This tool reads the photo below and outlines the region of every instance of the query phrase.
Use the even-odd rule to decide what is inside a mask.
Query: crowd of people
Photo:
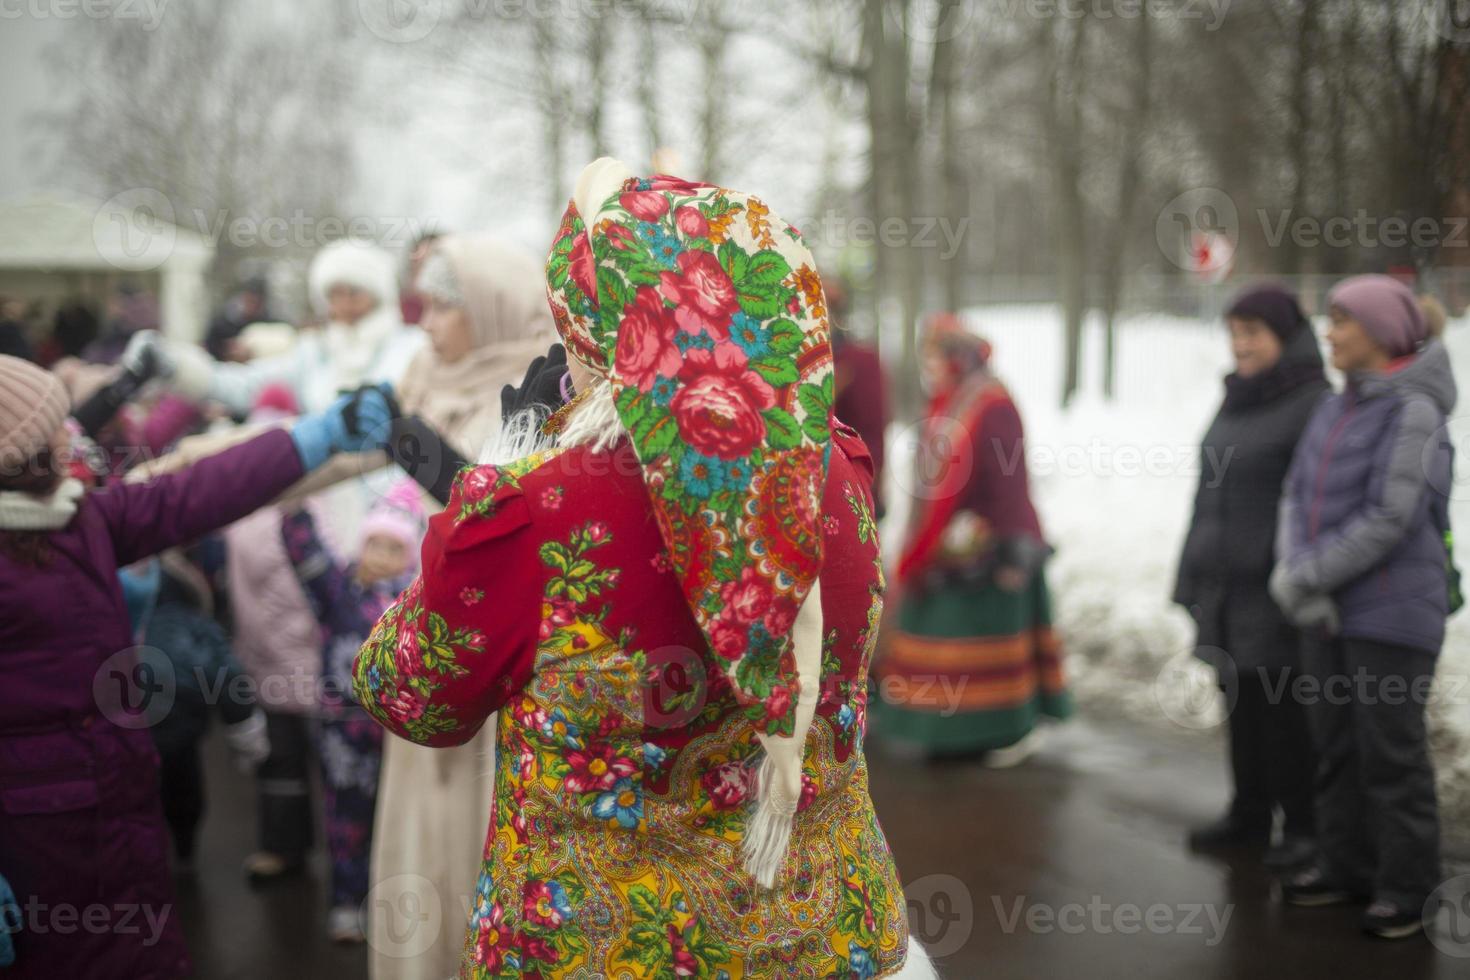
[[[312,260],[308,291],[323,325],[263,341],[251,332],[268,305],[264,282],[245,281],[194,344],[158,333],[157,307],[134,291],[81,357],[39,367],[23,349],[0,355],[0,864],[19,925],[6,933],[14,977],[177,977],[190,971],[170,876],[190,869],[206,798],[200,747],[213,718],[256,792],[257,845],[242,871],[256,885],[304,874],[321,838],[331,867],[324,927],[335,942],[367,944],[374,978],[600,975],[928,977],[936,973],[907,928],[902,882],[867,789],[866,734],[915,757],[1019,762],[1042,722],[1072,713],[1044,570],[1051,552],[1030,494],[1022,421],[981,337],[952,312],[925,319],[920,354],[926,389],[902,550],[890,564],[879,551],[887,398],[879,356],[843,330],[849,291],[821,275],[800,233],[751,194],[667,176],[641,177],[606,157],[583,170],[544,263],[487,235],[450,233],[416,242],[405,264],[370,244],[337,242]],[[1348,279],[1330,297],[1332,359],[1348,382],[1332,394],[1309,319],[1284,287],[1248,288],[1226,312],[1237,367],[1202,451],[1233,454],[1218,482],[1201,482],[1174,597],[1199,623],[1199,646],[1229,693],[1235,801],[1223,820],[1192,835],[1198,847],[1260,845],[1299,905],[1371,898],[1364,925],[1381,935],[1407,935],[1438,875],[1437,825],[1422,706],[1363,697],[1306,706],[1291,683],[1368,672],[1413,683],[1431,677],[1451,601],[1445,420],[1455,401],[1448,359],[1412,293],[1392,279]],[[391,917],[406,910],[443,909],[435,940],[404,953]],[[64,935],[34,921],[37,907],[97,908],[102,927]],[[153,932],[119,928],[122,908],[159,910]],[[148,703],[151,680],[167,676],[167,705]]]

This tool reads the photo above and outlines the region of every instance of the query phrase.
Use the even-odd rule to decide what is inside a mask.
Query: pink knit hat
[[[61,380],[53,374],[25,360],[0,354],[0,475],[25,463],[50,445],[53,436],[63,423],[70,411],[69,397]]]
[[[1328,297],[1329,306],[1338,308],[1362,325],[1378,345],[1392,357],[1401,357],[1412,353],[1428,338],[1428,328],[1417,298],[1411,289],[1399,280],[1385,275],[1361,275],[1344,280],[1331,290]]]
[[[411,566],[416,569],[419,550],[427,528],[427,519],[421,492],[416,483],[406,479],[395,482],[381,500],[376,503],[361,526],[361,539],[364,543],[371,537],[381,535],[400,540],[409,552]]]

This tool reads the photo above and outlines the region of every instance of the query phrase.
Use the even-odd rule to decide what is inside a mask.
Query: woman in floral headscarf
[[[1030,745],[1020,745],[1040,716],[1065,717],[1072,707],[1063,682],[1059,646],[1050,626],[1050,599],[1041,569],[1050,552],[1030,497],[1021,418],[1005,386],[990,372],[990,343],[968,332],[957,316],[945,313],[930,317],[923,336],[923,365],[932,396],[921,431],[913,483],[914,499],[905,547],[898,566],[899,602],[896,629],[887,634],[879,667],[881,700],[874,709],[875,727],[884,738],[935,755],[968,754],[1016,747],[1012,752],[996,752],[988,761],[999,766],[1021,760]]]
[[[821,286],[801,235],[749,195],[671,178],[639,179],[605,158],[584,171],[547,263],[552,311],[569,350],[578,397],[540,429],[544,446],[531,456],[462,473],[446,512],[431,523],[422,576],[380,622],[355,665],[361,702],[393,732],[431,747],[461,744],[498,710],[495,809],[470,919],[462,976],[487,977],[643,974],[669,976],[932,976],[922,952],[910,952],[897,873],[868,795],[862,744],[867,663],[875,639],[883,592],[866,449],[851,432],[830,422],[832,356]]]

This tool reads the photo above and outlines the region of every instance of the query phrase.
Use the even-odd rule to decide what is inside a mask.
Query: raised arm
[[[465,471],[455,482],[447,509],[432,519],[422,553],[422,573],[380,620],[354,663],[353,686],[356,699],[388,730],[419,744],[441,747],[467,742],[489,716],[527,683],[531,676],[541,616],[538,546],[527,503],[512,480],[502,477],[494,467],[484,466]]]
[[[266,504],[306,472],[291,436],[284,430],[272,430],[177,472],[142,483],[116,483],[94,493],[91,500],[109,529],[120,567],[168,548],[194,540],[210,530],[229,524]]]
[[[117,484],[96,493],[90,500],[110,531],[119,566],[127,564],[237,520],[269,502],[307,472],[318,467],[336,453],[360,451],[385,444],[392,415],[390,395],[385,387],[367,387],[341,398],[325,411],[303,417],[288,430],[272,430],[199,461],[183,470],[140,483]]]

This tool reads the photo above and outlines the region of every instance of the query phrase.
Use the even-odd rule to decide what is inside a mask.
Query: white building
[[[39,304],[46,323],[62,302],[81,299],[101,314],[109,294],[126,281],[155,293],[159,302],[162,329],[166,334],[188,340],[200,340],[210,312],[205,275],[214,257],[215,247],[203,236],[172,223],[173,209],[160,193],[145,189],[121,194],[104,203],[51,194],[0,203],[0,295]]]

